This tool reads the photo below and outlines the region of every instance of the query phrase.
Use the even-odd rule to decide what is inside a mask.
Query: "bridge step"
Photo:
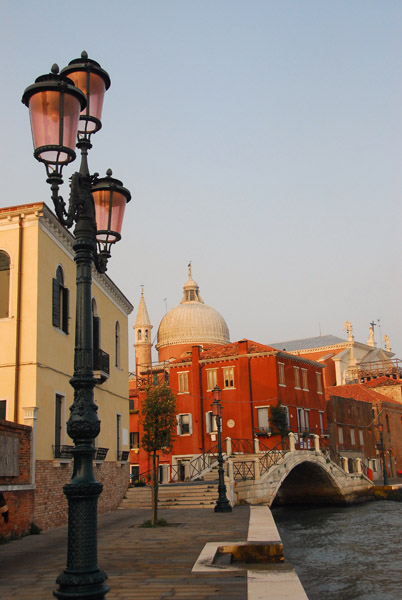
[[[159,508],[213,508],[216,502],[217,496],[217,486],[206,483],[198,484],[184,484],[163,485],[159,487],[158,502]],[[129,488],[119,508],[151,508],[151,488],[147,486],[136,488]]]

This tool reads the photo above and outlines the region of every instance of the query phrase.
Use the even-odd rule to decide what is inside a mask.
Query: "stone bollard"
[[[233,461],[232,459],[228,459],[227,463],[227,475],[230,483],[233,485],[234,481],[234,474],[233,465]]]
[[[184,473],[185,481],[188,481],[190,478],[190,463],[189,461],[185,461],[184,464]]]
[[[259,458],[255,458],[253,459],[254,463],[254,479],[256,480],[260,478],[260,463]]]
[[[315,452],[319,453],[320,451],[320,436],[316,434],[313,435],[314,439],[314,448]]]
[[[259,447],[259,441],[258,437],[255,437],[254,440],[254,451],[257,455],[258,454],[260,450]]]
[[[288,434],[289,442],[289,446],[290,452],[295,452],[295,437],[293,432],[291,432]]]
[[[231,439],[229,436],[225,439],[226,445],[226,453],[227,457],[230,457],[232,454],[232,444]]]

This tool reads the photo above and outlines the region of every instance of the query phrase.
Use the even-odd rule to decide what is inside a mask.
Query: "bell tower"
[[[141,296],[137,314],[136,321],[133,327],[135,332],[135,341],[134,345],[135,351],[135,363],[136,377],[140,376],[142,371],[151,366],[152,362],[151,350],[152,346],[151,337],[151,331],[152,327],[147,310],[144,298],[144,288],[142,288]]]

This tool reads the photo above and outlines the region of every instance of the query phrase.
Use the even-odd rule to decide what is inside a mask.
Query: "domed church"
[[[172,309],[162,318],[158,330],[156,348],[158,352],[159,361],[164,362],[181,357],[191,350],[192,346],[199,345],[206,349],[219,345],[230,343],[229,329],[223,317],[213,308],[205,304],[200,294],[198,284],[192,279],[191,262],[188,266],[188,278],[183,289],[183,297],[179,305]],[[142,293],[136,321],[134,326],[135,334],[136,369],[141,371],[143,367],[151,367],[151,346],[150,335],[145,340],[144,329],[150,330],[151,326],[146,309],[144,297]]]

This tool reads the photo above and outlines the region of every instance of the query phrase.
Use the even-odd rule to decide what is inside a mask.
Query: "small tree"
[[[157,459],[157,452],[168,453],[172,448],[175,436],[174,435],[176,428],[176,399],[166,382],[147,388],[147,394],[142,404],[142,418],[141,422],[143,429],[143,434],[141,444],[145,451],[152,456],[152,520],[151,522],[153,526],[157,524],[158,492]]]
[[[284,439],[288,434],[290,430],[288,423],[288,414],[285,408],[281,406],[281,402],[279,399],[277,405],[271,407],[271,420],[273,432],[275,434],[280,434],[281,438],[282,443]]]

